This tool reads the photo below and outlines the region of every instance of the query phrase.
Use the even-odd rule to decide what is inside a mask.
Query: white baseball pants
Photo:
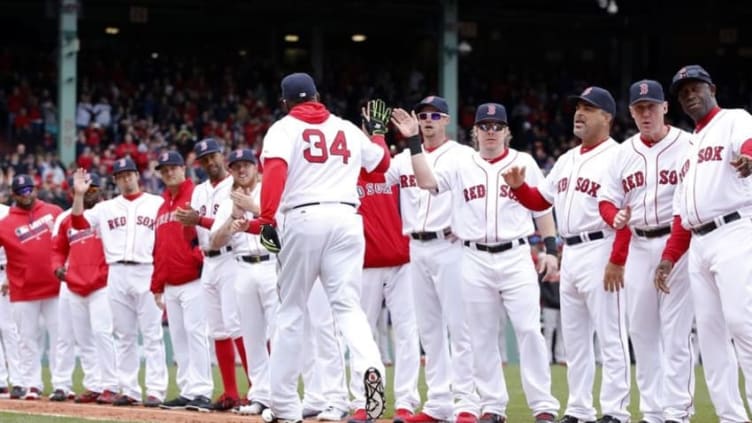
[[[2,337],[2,344],[0,347],[0,386],[8,386],[21,385],[21,381],[22,377],[20,372],[21,366],[19,355],[19,336],[17,327],[12,314],[11,304],[8,295],[0,296],[0,334]],[[0,281],[5,281],[5,273],[0,271]]]
[[[665,419],[686,422],[693,413],[693,402],[695,375],[691,347],[691,333],[694,314],[687,271],[687,259],[686,254],[676,263],[668,281],[670,294],[660,293],[654,286],[654,275],[668,236],[648,239],[633,235],[625,268],[625,281],[630,335],[636,359],[636,380],[640,393],[640,410],[647,423],[662,423]]]
[[[593,383],[595,372],[595,358],[593,344],[594,330],[597,334],[603,358],[602,380],[600,398],[602,414],[612,416],[622,421],[629,421],[628,405],[630,397],[631,371],[626,322],[625,292],[605,292],[603,279],[605,266],[609,259],[613,237],[609,235],[604,239],[586,242],[572,246],[565,246],[561,263],[560,280],[561,313],[564,344],[567,356],[567,377],[569,389],[569,396],[565,414],[587,421],[596,421],[596,411],[593,405]]]
[[[232,254],[224,253],[217,257],[205,258],[201,276],[201,283],[206,293],[205,304],[210,336],[214,340],[235,339],[241,336],[240,325],[240,320],[236,295],[235,284],[236,275],[239,271],[238,265]]]
[[[364,268],[361,290],[361,304],[370,324],[373,333],[377,333],[377,326],[382,310],[382,302],[386,299],[387,309],[391,312],[395,341],[394,383],[395,409],[403,408],[413,411],[420,405],[420,395],[418,391],[418,380],[420,368],[420,349],[410,274],[409,263],[401,266],[378,268]],[[352,372],[350,380],[350,391],[353,396],[353,408],[360,408],[365,400],[363,390],[363,375]]]
[[[162,313],[155,301],[149,287],[154,266],[145,264],[137,265],[111,264],[108,276],[108,290],[116,338],[115,342],[118,359],[118,376],[122,393],[136,399],[141,399],[141,388],[138,378],[140,363],[138,351],[138,334],[139,328],[143,339],[143,349],[145,357],[145,375],[146,395],[164,400],[168,383],[162,323]]]
[[[13,382],[26,388],[36,388],[41,391],[44,387],[42,377],[41,361],[43,353],[39,340],[44,331],[40,332],[39,316],[43,319],[50,341],[49,362],[53,380],[65,380],[66,375],[57,374],[55,341],[57,340],[58,316],[58,297],[48,299],[11,302],[13,318],[18,329],[19,339],[19,351],[20,365],[19,372],[20,380]],[[72,375],[68,373],[67,377],[69,387]]]
[[[191,399],[201,396],[211,398],[213,393],[213,379],[211,363],[204,290],[198,279],[181,285],[165,285],[163,297],[169,321],[169,329],[177,366],[176,381],[180,391],[180,396]]]

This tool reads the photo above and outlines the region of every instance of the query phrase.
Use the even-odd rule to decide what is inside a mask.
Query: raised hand
[[[505,181],[508,186],[514,189],[518,188],[524,184],[525,180],[525,167],[513,166],[502,174]]]
[[[384,101],[380,99],[375,99],[368,102],[365,108],[361,111],[364,119],[363,123],[367,132],[371,135],[383,135],[387,133],[388,129],[388,124],[391,118],[392,109],[388,107]]]
[[[614,218],[613,224],[613,228],[619,230],[626,226],[631,218],[631,208],[632,207],[628,206],[623,209],[620,209],[617,213]]]
[[[752,174],[752,157],[742,154],[731,161],[732,166],[736,169],[740,177],[746,177]]]
[[[667,280],[673,268],[674,264],[671,260],[661,260],[655,271],[654,284],[656,289],[666,294],[670,294],[670,290],[667,284]]]
[[[86,193],[90,187],[90,177],[88,173],[83,168],[78,168],[73,175],[73,186],[74,194],[81,195]]]
[[[392,111],[391,121],[404,137],[411,137],[419,134],[419,125],[417,117],[414,112],[410,113],[401,108],[397,108]]]

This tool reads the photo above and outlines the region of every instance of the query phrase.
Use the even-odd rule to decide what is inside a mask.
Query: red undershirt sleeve
[[[542,211],[548,209],[552,204],[547,201],[540,193],[536,187],[531,187],[524,182],[520,187],[512,189],[518,200],[523,206],[531,210],[538,211]]]
[[[681,216],[675,215],[673,220],[671,233],[661,256],[662,260],[668,260],[674,263],[676,263],[688,249],[691,239],[691,232],[683,228],[681,224]]]
[[[215,219],[210,217],[204,216],[200,217],[199,220],[198,224],[202,227],[210,230],[213,224]]]
[[[379,145],[384,150],[384,155],[379,163],[376,167],[371,173],[382,173],[386,172],[389,168],[391,157],[389,149],[385,141],[384,135],[371,135],[371,141],[375,144]]]
[[[287,164],[282,158],[271,158],[264,161],[264,173],[262,178],[261,197],[261,213],[259,219],[254,219],[249,222],[249,226],[246,232],[254,234],[260,233],[260,226],[263,224],[275,224],[274,216],[276,215],[286,183],[287,173]]]
[[[741,149],[740,153],[752,157],[752,138],[750,138],[742,143]]]
[[[602,218],[609,226],[613,227],[613,224],[615,216],[618,212],[618,208],[610,201],[603,200],[598,203],[599,209],[600,214]]]
[[[627,225],[621,229],[616,231],[615,238],[613,242],[610,258],[610,262],[617,265],[622,266],[625,264],[628,254],[629,245],[630,243],[632,234]]]

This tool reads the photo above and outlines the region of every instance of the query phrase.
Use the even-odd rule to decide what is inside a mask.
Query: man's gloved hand
[[[269,224],[261,224],[261,230],[260,234],[261,244],[270,252],[274,254],[278,254],[281,249],[281,245],[276,229],[273,225]]]
[[[366,107],[363,112],[364,124],[367,130],[370,135],[383,135],[387,133],[388,129],[388,124],[391,118],[392,109],[387,107],[386,103],[380,99],[375,99],[368,102]]]

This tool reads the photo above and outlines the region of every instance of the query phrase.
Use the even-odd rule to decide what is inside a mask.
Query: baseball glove
[[[281,245],[276,229],[273,225],[269,224],[262,224],[260,234],[261,243],[268,251],[274,254],[278,254],[281,249]]]

